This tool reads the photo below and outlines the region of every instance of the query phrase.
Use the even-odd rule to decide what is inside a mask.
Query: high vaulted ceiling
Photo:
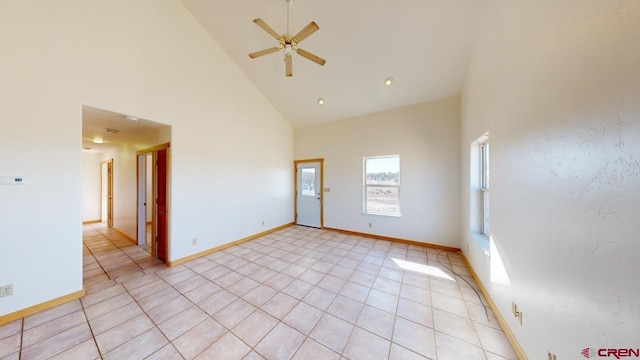
[[[466,68],[483,4],[482,0],[292,0],[290,7],[290,31],[293,36],[311,21],[315,21],[321,29],[302,42],[298,46],[327,60],[326,64],[322,67],[296,54],[293,55],[293,77],[286,77],[283,51],[254,59],[248,57],[249,53],[276,46],[276,40],[251,21],[260,17],[278,33],[286,33],[286,0],[181,0],[185,5],[230,57],[266,97],[294,127],[302,127],[443,98],[460,94]],[[383,82],[388,76],[394,79],[393,85],[387,88]],[[321,107],[316,101],[321,97],[326,102]]]

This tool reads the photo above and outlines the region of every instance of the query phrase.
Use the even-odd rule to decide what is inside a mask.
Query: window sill
[[[469,237],[475,241],[486,256],[490,256],[490,238],[486,235],[477,232],[471,231],[469,233]]]
[[[392,214],[387,214],[369,213],[364,212],[361,214],[365,215],[374,216],[379,216],[395,218],[401,218],[401,214],[396,215]]]

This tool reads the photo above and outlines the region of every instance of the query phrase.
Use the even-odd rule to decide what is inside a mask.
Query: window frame
[[[363,199],[362,208],[363,214],[368,215],[395,217],[402,217],[400,196],[401,180],[401,160],[399,154],[395,154],[393,155],[370,156],[363,157]],[[367,160],[384,159],[387,158],[398,158],[398,177],[397,184],[367,184]],[[368,190],[370,187],[381,188],[395,188],[397,193],[397,213],[388,213],[371,211],[368,207]]]
[[[481,203],[482,201],[482,212],[481,233],[486,236],[490,236],[490,183],[490,175],[489,171],[490,163],[490,146],[488,136],[483,141],[479,143],[479,153],[480,157],[479,166],[480,171],[479,175],[480,179],[480,189],[482,193]]]

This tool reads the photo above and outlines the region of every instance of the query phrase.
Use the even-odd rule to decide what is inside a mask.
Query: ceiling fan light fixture
[[[385,86],[391,86],[393,82],[393,78],[391,77],[387,77],[384,82]]]
[[[255,24],[278,41],[278,46],[250,53],[249,56],[252,59],[283,50],[285,54],[284,58],[285,62],[285,74],[288,78],[292,76],[292,54],[295,53],[321,66],[327,61],[314,54],[299,48],[299,43],[317,31],[319,27],[313,20],[295,35],[291,37],[289,30],[290,23],[289,18],[290,6],[291,0],[284,0],[287,4],[287,31],[283,34],[279,34],[268,25],[261,19],[257,18],[253,20]]]
[[[320,105],[324,105],[324,99],[322,98],[318,98],[317,101],[318,104]]]

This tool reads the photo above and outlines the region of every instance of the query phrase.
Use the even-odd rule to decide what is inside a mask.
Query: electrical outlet
[[[369,223],[369,228],[372,228],[372,223]]]
[[[547,352],[548,356],[547,360],[557,360],[556,355],[549,349],[547,349]]]
[[[196,245],[197,243],[197,238],[193,238],[192,241],[192,245]]]
[[[9,284],[9,285],[0,286],[0,297],[3,297],[13,295],[13,284]]]
[[[264,220],[261,222],[262,226],[266,225],[265,224],[265,221]]]

